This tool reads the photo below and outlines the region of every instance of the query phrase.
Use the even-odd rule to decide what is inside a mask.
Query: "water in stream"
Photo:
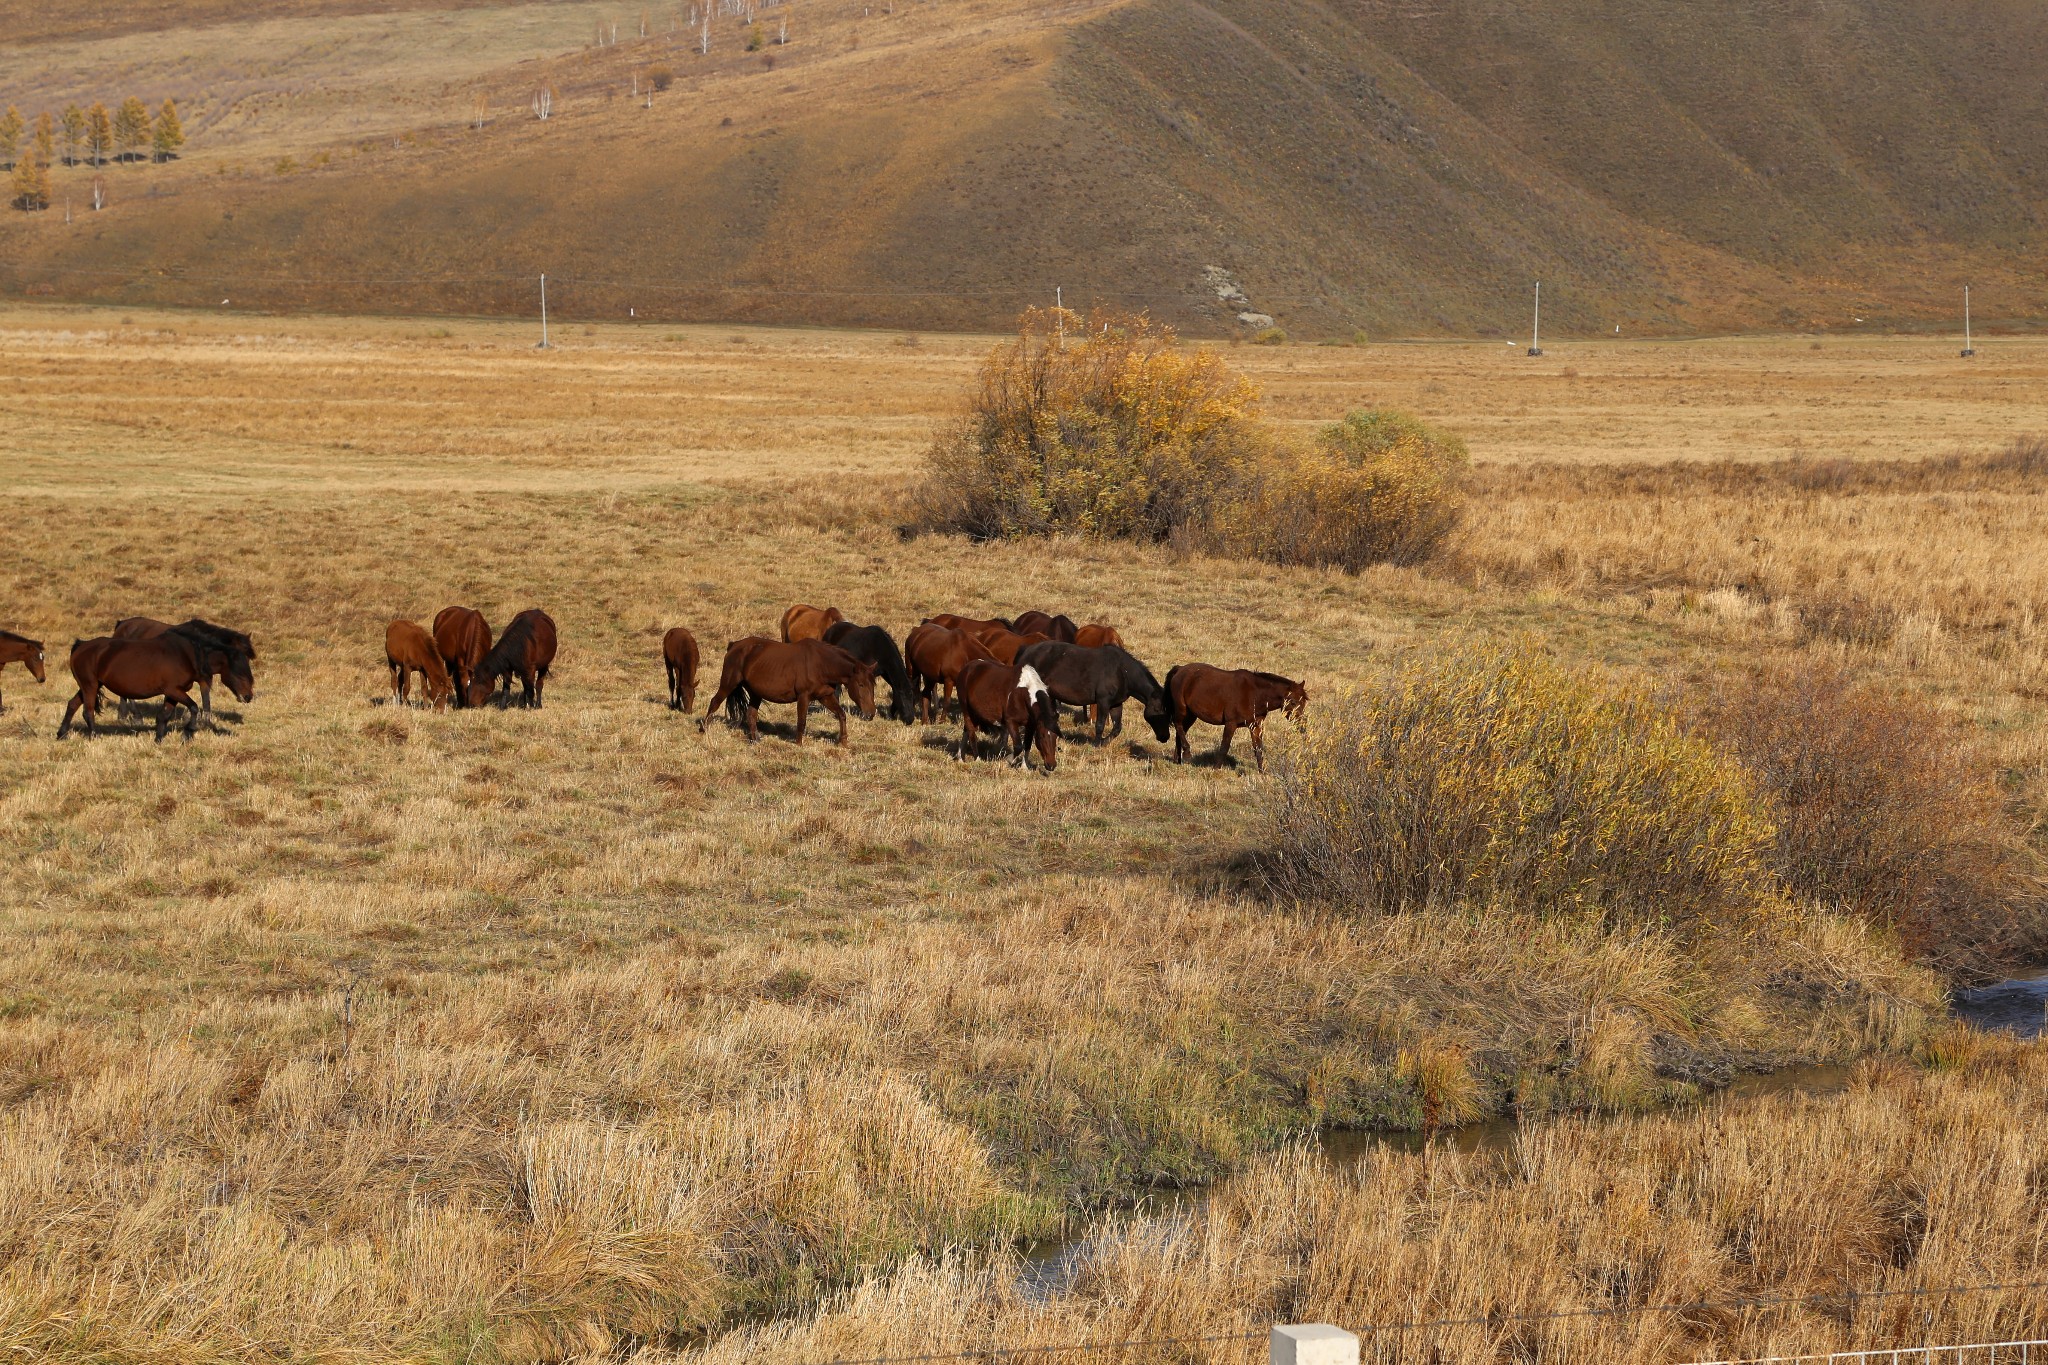
[[[1349,1167],[1381,1150],[1419,1151],[1432,1142],[1467,1153],[1510,1149],[1520,1129],[1517,1119],[1504,1116],[1438,1133],[1325,1130],[1315,1140],[1325,1160],[1338,1167]],[[1981,1029],[2007,1031],[2027,1039],[2041,1036],[2048,1003],[2048,970],[1974,990],[1957,992],[1953,1002],[1955,1016]],[[1064,1292],[1080,1269],[1100,1229],[1102,1220],[1091,1220],[1063,1236],[1039,1240],[1026,1248],[1021,1287],[1028,1296],[1042,1298]],[[1790,1094],[1825,1096],[1847,1089],[1851,1072],[1848,1066],[1817,1064],[1740,1077],[1715,1094],[1726,1103]],[[1153,1218],[1192,1214],[1209,1194],[1205,1189],[1158,1190],[1147,1195],[1132,1213]]]

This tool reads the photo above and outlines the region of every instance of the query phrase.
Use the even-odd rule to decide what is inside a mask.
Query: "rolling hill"
[[[974,329],[1000,324],[1026,301],[1141,305],[1197,334],[1245,333],[1266,313],[1296,336],[1519,333],[1539,277],[1550,327],[1583,334],[1947,324],[1968,281],[1982,316],[2021,326],[2047,318],[2048,12],[2026,0],[1724,0],[1678,7],[1630,0],[884,0],[786,3],[712,18],[706,55],[690,4],[429,5],[163,0],[90,32],[57,33],[26,9],[0,24],[12,53],[0,96],[29,112],[94,98],[177,96],[194,136],[179,163],[105,167],[109,208],[88,213],[90,167],[59,167],[53,211],[0,217],[0,292],[21,296],[379,311],[529,312],[542,270],[561,313]],[[533,116],[540,90],[555,92],[553,117]],[[655,67],[674,82],[648,96]]]

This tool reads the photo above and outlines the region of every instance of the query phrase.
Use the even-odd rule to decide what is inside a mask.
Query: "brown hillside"
[[[531,308],[532,277],[545,270],[563,316],[713,317],[934,328],[991,326],[1063,286],[1068,303],[1139,303],[1197,332],[1244,331],[1238,311],[1268,312],[1296,334],[1521,332],[1531,282],[1543,279],[1549,323],[1579,333],[1945,323],[1964,281],[1976,283],[1980,316],[2014,323],[2048,317],[2041,211],[2048,200],[2048,10],[2016,0],[1730,0],[1676,7],[1617,0],[1155,0],[1045,8],[1004,0],[761,10],[765,50],[745,52],[746,25],[718,18],[709,57],[694,53],[683,6],[621,10],[586,4],[441,7],[331,16],[312,0],[299,12],[192,27],[28,45],[21,81],[0,94],[31,109],[103,92],[180,96],[195,137],[178,165],[109,168],[113,207],[83,214],[85,169],[59,168],[57,192],[74,210],[0,219],[0,288],[65,297],[377,310],[500,311]],[[637,74],[659,62],[678,77],[649,107],[630,93]],[[558,90],[557,116],[539,122],[527,107],[539,87]],[[1238,282],[1250,303],[1222,303],[1216,269]],[[588,45],[606,18],[620,23],[620,44]],[[490,100],[486,127],[466,126],[477,92]],[[206,0],[190,15],[220,19],[230,0]]]

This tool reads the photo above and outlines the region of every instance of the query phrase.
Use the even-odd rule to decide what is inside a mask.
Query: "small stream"
[[[1208,1188],[1185,1188],[1150,1191],[1135,1208],[1093,1217],[1066,1234],[1027,1245],[1020,1286],[1027,1297],[1044,1299],[1068,1289],[1100,1231],[1110,1221],[1192,1215],[1208,1197]],[[1417,1131],[1325,1130],[1315,1138],[1322,1157],[1334,1167],[1349,1168],[1381,1151],[1419,1152],[1432,1143],[1466,1153],[1503,1151],[1511,1148],[1521,1128],[1513,1116],[1501,1116],[1430,1135]],[[2028,1040],[2042,1036],[2048,1012],[2048,969],[1976,989],[1957,992],[1951,1003],[1954,1016],[1985,1031],[2003,1031]],[[1784,1095],[1829,1096],[1847,1089],[1852,1071],[1847,1065],[1811,1064],[1739,1077],[1711,1097],[1737,1103]]]

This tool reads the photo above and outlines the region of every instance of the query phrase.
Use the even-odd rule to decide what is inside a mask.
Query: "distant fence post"
[[[1360,1339],[1355,1334],[1327,1324],[1299,1324],[1273,1327],[1270,1336],[1270,1365],[1358,1365],[1360,1357]]]

